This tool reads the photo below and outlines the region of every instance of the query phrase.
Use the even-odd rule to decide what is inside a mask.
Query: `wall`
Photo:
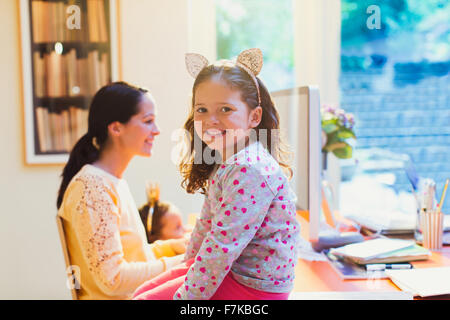
[[[321,97],[321,102],[325,104],[333,104],[337,105],[339,102],[339,85],[338,85],[340,69],[340,42],[341,8],[340,1],[330,0],[303,0],[301,1],[293,1],[294,21],[294,32],[295,40],[294,44],[296,72],[296,80],[298,85],[306,85],[315,84],[319,86]]]
[[[5,44],[0,52],[2,64],[0,82],[1,110],[0,127],[2,131],[0,145],[3,155],[0,159],[0,189],[2,208],[0,216],[0,299],[70,299],[70,294],[65,285],[64,263],[54,218],[56,213],[55,200],[62,166],[40,166],[30,167],[24,165],[23,142],[19,36],[17,0],[1,0],[0,5],[0,19],[2,23],[0,30],[0,41]],[[188,44],[190,14],[199,14],[188,10],[190,1],[178,0],[165,1],[128,0],[120,2],[123,79],[148,88],[157,101],[158,113],[157,121],[162,132],[157,138],[152,157],[133,160],[125,175],[138,205],[145,201],[144,183],[147,178],[161,183],[163,199],[175,202],[185,214],[200,211],[202,196],[187,195],[180,186],[180,178],[175,165],[171,160],[171,152],[175,142],[171,141],[171,132],[182,125],[188,110],[190,89],[193,81],[185,71],[184,54],[188,49],[211,51],[211,43],[201,43],[194,46]]]
[[[157,116],[156,120],[162,133],[156,140],[151,158],[135,158],[125,174],[138,206],[145,202],[144,181],[148,179],[161,182],[161,198],[176,203],[185,214],[198,211],[201,204],[201,197],[189,195],[180,187],[181,179],[175,164],[171,159],[171,154],[176,142],[171,139],[174,130],[181,127],[188,114],[190,103],[189,96],[193,81],[188,74],[185,67],[184,53],[188,51],[188,39],[189,35],[188,20],[188,1],[181,0],[169,1],[128,0],[121,2],[122,49],[123,79],[132,83],[136,83],[149,89],[157,103]]]
[[[318,85],[319,89],[321,105],[326,104],[338,106],[340,101],[339,92],[340,53],[341,7],[340,1],[330,0],[307,0],[297,1],[293,0],[294,28],[294,44],[295,56],[296,82],[298,86],[311,85]],[[339,209],[339,203],[340,167],[339,160],[332,154],[328,154],[328,179],[333,186],[336,196],[332,209]]]
[[[57,282],[63,279],[63,263],[54,223],[55,207],[55,195],[60,167],[42,167],[32,168],[23,166],[23,151],[22,110],[20,88],[20,64],[18,14],[16,1],[9,0],[0,2],[0,14],[3,26],[0,30],[0,40],[7,45],[0,52],[0,61],[2,61],[2,74],[0,78],[0,94],[2,98],[0,125],[2,132],[0,136],[0,144],[3,155],[0,159],[0,176],[2,180],[0,187],[2,210],[0,217],[0,246],[2,254],[0,269],[0,299],[7,299],[40,297],[44,298],[57,297],[57,292],[64,294],[64,290],[52,289],[58,287]]]

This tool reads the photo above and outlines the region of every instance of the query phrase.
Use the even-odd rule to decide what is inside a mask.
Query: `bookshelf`
[[[87,120],[89,105],[96,91],[102,86],[119,78],[118,69],[118,31],[117,0],[19,0],[21,37],[23,98],[24,112],[25,164],[62,164],[66,162],[70,151],[77,140],[87,132]]]

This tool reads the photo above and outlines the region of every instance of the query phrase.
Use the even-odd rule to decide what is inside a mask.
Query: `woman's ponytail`
[[[68,185],[71,180],[78,172],[84,165],[92,163],[96,161],[99,157],[100,152],[94,144],[94,139],[90,133],[87,133],[83,136],[82,136],[74,146],[70,154],[69,159],[66,165],[63,170],[62,175],[62,180],[60,188],[58,193],[57,204],[57,208],[59,209],[62,203],[63,197]]]

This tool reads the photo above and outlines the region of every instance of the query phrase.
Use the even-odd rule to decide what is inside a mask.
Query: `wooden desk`
[[[353,280],[342,280],[339,276],[326,261],[309,261],[300,259],[296,267],[296,276],[294,284],[294,291],[299,292],[313,292],[336,291],[382,291],[387,292],[401,290],[389,279],[375,279]],[[432,256],[429,260],[412,262],[415,268],[421,268],[445,266],[450,266],[450,246],[444,246],[441,252],[432,252]],[[302,236],[307,235],[308,223],[303,216],[298,215],[302,230]],[[450,299],[450,295],[435,297],[439,299]]]

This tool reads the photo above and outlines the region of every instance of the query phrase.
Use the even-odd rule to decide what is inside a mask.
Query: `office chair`
[[[66,268],[66,273],[70,272],[70,275],[68,275],[68,287],[70,288],[73,301],[74,300],[78,300],[77,289],[78,287],[79,289],[79,279],[76,279],[75,274],[73,274],[73,266],[71,265],[66,241],[64,229],[63,220],[60,216],[56,215],[56,222],[60,239],[64,257]],[[69,283],[72,282],[73,280],[73,283]]]

